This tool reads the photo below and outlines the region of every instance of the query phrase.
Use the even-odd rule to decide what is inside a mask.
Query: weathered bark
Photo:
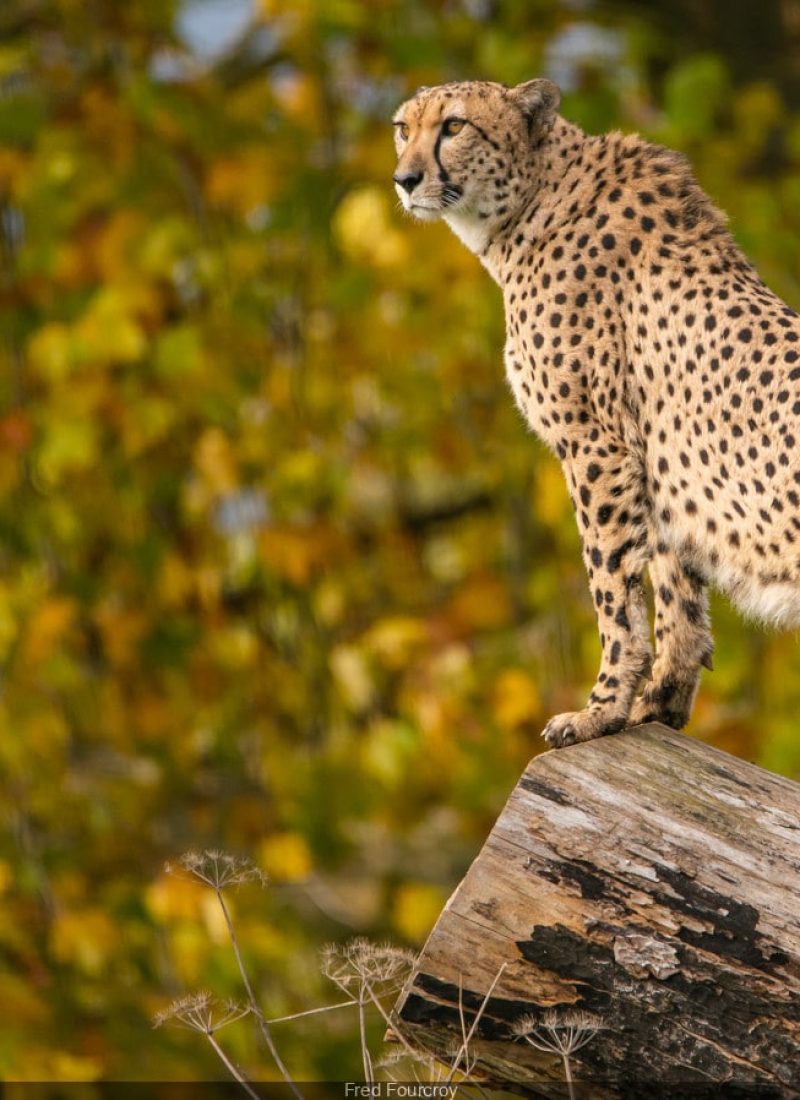
[[[800,786],[659,725],[650,726],[540,756],[529,764],[477,859],[441,914],[399,1004],[399,1015],[428,1046],[446,1052],[460,1034],[459,998],[470,1021],[502,964],[506,964],[470,1047],[479,1057],[478,1067],[496,1082],[513,1083],[536,1095],[555,1095],[543,1082],[563,1081],[562,1060],[535,1050],[513,1035],[513,1024],[523,1015],[582,1010],[602,1019],[603,1029],[570,1059],[574,1079],[594,1084],[584,1095],[800,1096]]]

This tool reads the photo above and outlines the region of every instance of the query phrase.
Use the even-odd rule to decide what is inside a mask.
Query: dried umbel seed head
[[[570,1054],[588,1043],[604,1025],[601,1019],[586,1012],[576,1011],[561,1012],[549,1009],[541,1018],[531,1015],[526,1015],[517,1020],[512,1029],[513,1033],[538,1049],[562,1055]]]
[[[180,856],[176,865],[166,864],[166,870],[171,873],[184,872],[197,879],[216,891],[248,882],[259,882],[262,886],[267,884],[267,876],[249,859],[216,850],[205,850],[200,852],[189,851]]]
[[[387,992],[402,985],[414,964],[416,958],[413,952],[387,944],[375,944],[360,936],[344,945],[330,944],[323,948],[321,955],[321,972],[342,989],[350,992],[356,987],[369,986],[376,992]]]
[[[230,1000],[221,1001],[205,990],[176,1000],[154,1017],[154,1026],[158,1027],[169,1023],[212,1036],[218,1030],[250,1013],[250,1007]]]

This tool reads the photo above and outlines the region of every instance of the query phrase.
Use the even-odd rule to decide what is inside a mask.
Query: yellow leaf
[[[117,667],[131,664],[138,659],[138,646],[152,624],[146,611],[139,607],[132,608],[121,605],[113,599],[108,599],[99,606],[95,614],[95,619],[102,638],[104,652],[112,664]]]
[[[77,612],[77,606],[74,600],[68,597],[54,596],[46,601],[36,610],[26,626],[23,645],[23,660],[28,664],[35,667],[47,659],[72,625]]]
[[[253,665],[259,654],[259,645],[257,635],[247,625],[240,623],[218,629],[215,633],[212,649],[220,666],[232,669],[243,669]]]
[[[205,890],[200,900],[200,910],[206,932],[213,943],[217,945],[229,944],[229,933],[227,923],[218,898],[211,890]],[[226,905],[231,919],[235,919],[234,904],[229,892],[226,896]]]
[[[384,665],[393,669],[401,668],[407,663],[411,655],[428,640],[428,631],[424,622],[409,616],[394,616],[379,621],[364,635],[363,642],[366,648],[377,655]]]
[[[99,1058],[79,1055],[66,1051],[53,1051],[51,1057],[52,1075],[49,1079],[61,1081],[89,1082],[98,1080],[103,1075],[103,1063]]]
[[[79,910],[67,910],[56,914],[51,931],[51,945],[54,955],[59,961],[74,965],[87,974],[95,976],[100,974],[119,947],[119,929],[101,908],[87,907]]]
[[[70,330],[65,324],[58,322],[50,322],[37,329],[32,335],[28,342],[27,352],[30,365],[40,376],[49,380],[57,380],[66,376],[70,369],[74,360],[74,349]]]
[[[211,949],[207,930],[199,923],[182,922],[175,925],[170,931],[168,942],[169,957],[181,982],[190,987],[197,984],[205,972],[205,966]]]
[[[290,451],[280,463],[279,476],[282,485],[299,492],[307,492],[315,486],[326,471],[326,460],[319,452],[308,448],[295,448]]]
[[[146,394],[125,407],[122,428],[122,440],[127,458],[134,458],[159,442],[169,433],[179,415],[178,403],[174,400],[157,394]]]
[[[78,1055],[65,1051],[55,1050],[26,1043],[18,1050],[18,1062],[10,1067],[3,1075],[4,1082],[82,1082],[86,1083],[96,1081],[103,1075],[104,1067],[100,1059],[96,1057]],[[11,1089],[6,1089],[6,1094],[11,1097]],[[77,1086],[79,1091],[84,1091]]]
[[[397,267],[406,262],[410,253],[407,238],[392,224],[390,200],[384,189],[371,185],[352,190],[343,200],[334,215],[333,230],[340,247],[352,259],[379,267]]]
[[[121,276],[129,275],[131,252],[138,246],[146,226],[145,220],[139,212],[127,207],[113,213],[103,227],[92,249],[93,259],[105,283]]]
[[[470,632],[477,630],[490,630],[504,625],[508,620],[510,613],[510,604],[506,587],[500,579],[488,573],[477,573],[462,584],[451,599],[448,610],[451,621],[458,629]]]
[[[164,378],[182,378],[201,370],[204,364],[203,351],[199,332],[196,326],[189,324],[182,324],[173,326],[160,334],[156,343],[154,358],[154,364],[157,372]]]
[[[272,200],[274,193],[274,154],[266,147],[258,146],[244,149],[235,155],[212,161],[206,183],[206,193],[210,203],[216,206],[232,210],[242,215],[266,205]]]
[[[98,455],[97,425],[88,419],[83,420],[65,418],[56,420],[49,424],[39,447],[37,458],[37,472],[46,484],[57,486],[72,472],[84,470],[93,465]]]
[[[238,479],[235,459],[228,437],[221,429],[214,427],[206,430],[200,438],[195,448],[194,455],[195,464],[212,489],[219,494],[232,491],[238,485]]]
[[[540,700],[537,688],[532,679],[521,669],[509,669],[500,674],[495,681],[492,696],[492,705],[495,718],[499,725],[512,729],[529,722],[536,722],[540,717]]]
[[[366,771],[386,787],[395,789],[406,782],[410,757],[418,747],[418,738],[407,723],[380,718],[371,724],[369,731],[362,743],[362,759]]]
[[[172,608],[181,606],[191,595],[194,588],[194,574],[183,555],[173,551],[165,553],[157,581],[159,599]]]
[[[338,545],[338,536],[334,530],[322,524],[304,528],[290,527],[270,527],[263,531],[259,540],[260,555],[271,569],[298,586],[306,585],[314,573],[324,565],[329,564]]]
[[[394,894],[393,921],[395,929],[403,938],[412,942],[419,943],[427,936],[438,917],[446,900],[446,894],[438,887],[426,883],[410,882],[400,886]]]
[[[19,973],[0,972],[0,1002],[4,1007],[4,1014],[6,1021],[12,1021],[17,1029],[24,1028],[30,1037],[46,1026],[52,1008],[47,1002],[46,989],[36,988],[41,984],[33,982],[23,968],[19,967]],[[30,949],[29,945],[7,933],[15,922],[12,909],[7,907],[9,911],[0,915],[0,943],[9,948],[20,958]],[[11,1093],[4,1088],[4,1100],[11,1100]],[[4,1072],[3,1081],[8,1080]]]
[[[296,832],[282,832],[273,834],[263,840],[259,848],[259,864],[274,881],[283,881],[296,882],[307,878],[312,871],[312,859],[310,850],[304,836]]]
[[[569,498],[563,475],[559,466],[554,461],[544,461],[538,472],[535,499],[535,508],[537,517],[551,526],[556,527],[567,520],[571,513]]]
[[[192,230],[188,224],[177,216],[168,216],[156,220],[143,235],[139,246],[138,257],[140,267],[148,275],[173,280],[176,272],[176,265],[192,252],[194,245]]]
[[[135,303],[117,287],[107,286],[93,298],[87,310],[75,325],[74,330],[82,358],[89,362],[127,363],[136,361],[143,355],[147,347],[147,340],[135,316]]]
[[[203,899],[208,892],[208,888],[195,879],[186,877],[179,873],[172,874],[164,871],[148,887],[145,892],[145,902],[151,914],[158,920],[165,923],[196,920],[199,915]]]
[[[342,644],[336,647],[330,655],[330,666],[338,688],[346,704],[351,710],[358,711],[365,710],[371,702],[375,691],[375,685],[364,654],[356,647]]]

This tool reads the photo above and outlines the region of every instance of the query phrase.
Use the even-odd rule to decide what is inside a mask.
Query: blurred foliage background
[[[194,882],[165,875],[162,864],[185,849],[217,846],[251,856],[273,880],[265,894],[245,888],[232,899],[245,953],[270,1016],[336,999],[317,973],[319,944],[360,932],[418,946],[487,832],[551,713],[580,705],[595,675],[599,646],[560,468],[520,422],[502,378],[502,301],[480,266],[442,226],[424,227],[401,219],[392,189],[391,111],[416,86],[469,76],[516,82],[543,73],[562,84],[565,114],[593,131],[622,126],[684,150],[768,284],[800,308],[800,4],[795,0],[594,0],[186,0],[5,0],[0,11],[0,525],[0,1005],[0,1074],[4,1079],[199,1078],[220,1074],[196,1035],[151,1028],[152,1014],[172,997],[203,985],[236,996],[238,975],[213,903]],[[800,657],[795,637],[752,630],[716,601],[716,672],[705,677],[691,733],[800,779]],[[358,1075],[360,1062],[350,1018],[276,1031],[283,1054],[300,1080]],[[270,1076],[246,1021],[230,1032],[231,1052],[257,1075]]]

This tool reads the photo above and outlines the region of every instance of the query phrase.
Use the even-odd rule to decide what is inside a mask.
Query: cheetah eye
[[[465,124],[464,120],[456,118],[450,118],[443,121],[441,128],[441,133],[447,137],[453,136],[462,130]]]
[[[407,141],[409,136],[409,128],[407,124],[403,122],[395,122],[394,125],[396,131],[399,135],[402,141]]]

